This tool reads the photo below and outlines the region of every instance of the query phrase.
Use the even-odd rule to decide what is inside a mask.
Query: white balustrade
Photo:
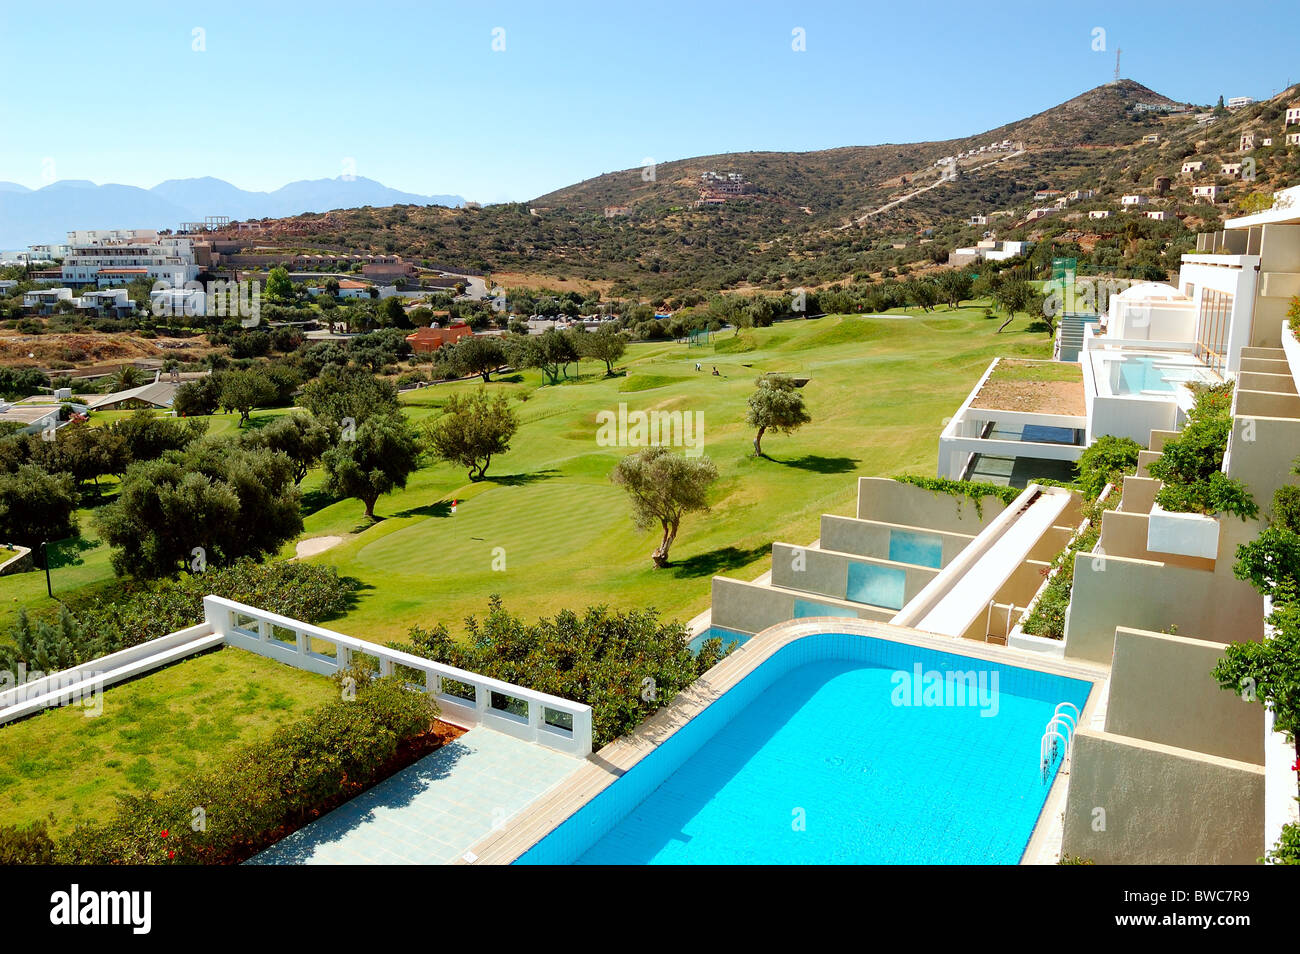
[[[330,676],[351,665],[354,653],[377,659],[378,674],[386,676],[399,672],[411,677],[411,685],[434,696],[444,720],[464,726],[483,725],[584,759],[592,750],[592,715],[590,707],[434,661],[215,596],[204,598],[205,620],[215,634],[220,634],[226,643],[308,671]],[[422,674],[424,683],[416,681]]]

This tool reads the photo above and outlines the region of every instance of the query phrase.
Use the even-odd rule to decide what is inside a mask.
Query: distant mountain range
[[[19,249],[31,244],[66,241],[66,232],[76,229],[117,228],[175,229],[182,221],[202,221],[205,216],[221,215],[240,220],[371,206],[385,207],[399,204],[461,206],[466,201],[458,195],[418,195],[391,189],[376,181],[362,177],[294,181],[272,192],[248,192],[215,177],[167,180],[150,189],[113,184],[97,185],[87,180],[62,180],[35,191],[13,182],[0,181],[0,249]]]

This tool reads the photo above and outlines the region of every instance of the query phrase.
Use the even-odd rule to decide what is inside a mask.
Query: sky
[[[418,194],[456,194],[483,202],[525,200],[592,176],[654,162],[732,151],[795,150],[969,136],[1037,112],[1111,80],[1119,46],[1123,75],[1182,102],[1211,103],[1221,95],[1266,98],[1299,78],[1286,4],[1263,2],[1229,15],[1220,2],[1055,4],[979,2],[622,2],[357,2],[176,4],[138,0],[127,15],[120,4],[60,2],[56,12],[9,2],[0,9],[0,179],[36,188],[60,178],[150,187],[166,179],[213,175],[249,190],[273,190],[288,182],[351,173]],[[1261,19],[1229,29],[1233,17]]]

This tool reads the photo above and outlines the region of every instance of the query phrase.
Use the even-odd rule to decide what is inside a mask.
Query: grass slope
[[[616,607],[654,606],[683,620],[708,607],[711,576],[720,573],[756,576],[765,566],[773,540],[803,542],[816,538],[822,512],[852,513],[857,476],[933,472],[936,434],[994,355],[1047,356],[1045,336],[1020,333],[1024,319],[999,336],[978,307],[923,316],[831,317],[744,332],[753,350],[731,351],[729,333],[703,349],[677,344],[641,344],[628,349],[627,377],[584,376],[579,382],[541,388],[535,374],[489,386],[529,398],[515,405],[523,423],[510,452],[493,461],[488,480],[472,485],[460,470],[436,463],[417,472],[405,490],[381,500],[376,511],[385,519],[368,527],[358,501],[327,502],[311,492],[320,482],[317,474],[305,482],[314,511],[306,517],[306,536],[349,534],[344,543],[315,558],[364,581],[357,608],[331,625],[359,637],[382,640],[402,638],[412,624],[448,623],[454,632],[465,615],[483,611],[488,593],[501,593],[508,607],[532,617],[602,601]],[[619,458],[633,449],[596,445],[597,412],[616,411],[621,401],[634,410],[701,411],[705,449],[720,471],[708,514],[688,516],[672,552],[673,566],[656,572],[648,559],[657,537],[634,531],[627,502],[607,476]],[[750,454],[752,433],[743,420],[755,376],[769,370],[812,377],[804,392],[814,422],[792,436],[769,434],[763,446],[772,459],[756,460]],[[431,417],[453,388],[438,387],[405,396],[407,410],[416,421]]]
[[[445,622],[456,632],[465,615],[484,611],[489,593],[500,593],[511,609],[531,617],[600,602],[624,609],[648,605],[684,620],[707,608],[713,574],[757,575],[765,567],[772,541],[806,542],[817,537],[822,512],[851,514],[857,476],[933,473],[937,433],[994,356],[1048,357],[1047,337],[1026,331],[1021,317],[999,336],[978,305],[954,310],[874,316],[835,316],[719,335],[710,346],[691,348],[670,341],[629,346],[620,376],[606,378],[596,362],[584,362],[578,378],[545,388],[537,371],[517,374],[486,386],[510,394],[522,424],[509,452],[493,460],[487,480],[472,484],[461,469],[431,461],[411,476],[407,488],[380,499],[372,525],[357,500],[335,501],[320,491],[322,474],[314,470],[304,481],[305,538],[341,534],[345,541],[313,558],[363,582],[356,608],[330,626],[356,636],[381,641],[404,638],[411,625]],[[671,554],[674,566],[656,572],[648,559],[658,538],[634,531],[626,498],[607,479],[617,460],[634,448],[597,446],[597,413],[617,410],[621,402],[630,409],[701,412],[705,451],[720,469],[709,513],[687,516]],[[743,422],[755,376],[771,370],[811,377],[803,392],[814,422],[792,435],[768,434],[763,445],[771,460],[751,457],[752,432]],[[90,512],[82,513],[87,548],[77,564],[55,570],[55,595],[64,598],[113,588],[108,549],[95,538]],[[31,572],[0,578],[0,626],[7,627],[19,606],[49,617],[58,604],[46,598],[43,573]],[[450,393],[483,386],[468,381],[403,394],[405,411],[416,425],[437,416]],[[214,417],[210,433],[235,430],[233,414]],[[256,412],[254,427],[286,410]]]

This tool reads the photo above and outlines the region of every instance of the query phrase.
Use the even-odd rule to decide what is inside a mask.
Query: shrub
[[[102,823],[83,823],[56,844],[58,862],[86,864],[229,863],[241,861],[278,839],[284,829],[310,820],[322,810],[357,793],[378,779],[404,743],[428,731],[438,712],[430,695],[410,691],[393,676],[359,687],[354,700],[330,703],[301,720],[278,729],[268,740],[246,745],[213,770],[192,776],[167,793],[121,797],[111,816]],[[200,807],[204,824],[197,832],[192,824]]]
[[[1250,582],[1261,594],[1280,600],[1288,594],[1293,597],[1300,592],[1300,534],[1274,525],[1263,530],[1256,539],[1238,546],[1234,574],[1239,579]]]
[[[1022,629],[1026,634],[1055,639],[1064,639],[1066,615],[1071,597],[1074,566],[1077,553],[1090,553],[1100,539],[1103,512],[1117,508],[1122,495],[1112,492],[1103,503],[1092,502],[1085,506],[1083,513],[1088,520],[1088,527],[1067,545],[1053,561],[1053,566],[1059,566],[1059,571],[1049,579],[1032,611],[1022,624]]]
[[[531,624],[505,610],[498,595],[492,595],[485,620],[467,619],[467,639],[454,640],[442,624],[429,631],[416,626],[409,633],[410,644],[393,644],[427,658],[591,706],[593,713],[593,741],[599,746],[629,732],[724,655],[720,642],[711,639],[696,657],[690,652],[688,632],[680,622],[661,622],[655,609],[612,612],[604,606],[589,607],[581,617],[569,610]]]
[[[975,505],[977,516],[982,517],[982,498],[991,496],[1009,505],[1022,491],[1016,488],[989,483],[912,475],[903,475],[895,477],[898,482],[910,484],[937,493],[945,493],[955,497],[960,501],[962,497],[971,499]]]
[[[71,608],[67,625],[61,616],[58,628],[40,622],[33,626],[20,616],[19,625],[7,635],[15,649],[8,669],[20,662],[45,670],[61,668],[139,644],[200,623],[204,619],[203,596],[215,595],[314,624],[342,612],[350,603],[359,583],[351,578],[340,578],[334,568],[309,564],[284,562],[258,564],[246,558],[226,568],[212,569],[203,574],[130,587],[107,600],[99,599]],[[41,652],[58,661],[58,665],[38,664]],[[65,642],[72,644],[71,663],[63,646]],[[30,635],[24,635],[23,626],[27,625]]]
[[[1262,860],[1272,864],[1285,865],[1300,865],[1300,824],[1288,823],[1283,827],[1278,841]]]
[[[1085,499],[1096,499],[1108,483],[1116,483],[1124,475],[1135,472],[1142,446],[1130,438],[1103,435],[1085,450],[1076,465],[1076,485]]]
[[[0,865],[29,864],[53,864],[55,859],[55,844],[48,832],[44,823],[39,821],[27,826],[0,826]]]
[[[1300,486],[1292,485],[1287,485],[1277,489],[1274,494],[1273,505],[1272,522],[1275,526],[1295,532],[1300,533]]]
[[[1156,502],[1168,511],[1213,514],[1223,512],[1235,514],[1243,519],[1255,518],[1259,509],[1243,483],[1222,473],[1222,465],[1232,427],[1231,415],[1232,385],[1228,384],[1198,389],[1195,404],[1188,414],[1188,424],[1176,439],[1167,442],[1160,457],[1150,465],[1149,472],[1164,484],[1156,495]]]

